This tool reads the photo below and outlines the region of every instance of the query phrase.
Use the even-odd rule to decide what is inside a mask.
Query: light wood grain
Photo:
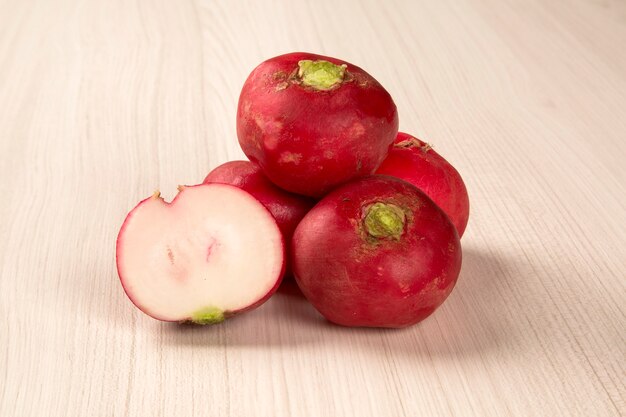
[[[626,416],[626,3],[616,0],[506,1],[492,0],[390,1],[104,1],[0,1],[0,343],[0,416],[511,416]],[[178,184],[196,184],[217,163],[244,157],[236,142],[234,119],[239,89],[250,70],[264,59],[298,49],[341,57],[367,69],[390,90],[400,110],[401,129],[428,140],[459,169],[467,182],[473,209],[464,242],[464,263],[458,286],[443,307],[420,325],[400,331],[349,329],[328,324],[301,298],[283,292],[253,312],[219,326],[203,328],[162,324],[143,315],[126,299],[115,272],[114,239],[128,209],[158,188],[170,199]]]

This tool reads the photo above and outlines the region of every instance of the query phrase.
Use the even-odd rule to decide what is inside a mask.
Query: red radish
[[[218,166],[207,175],[203,183],[219,183],[230,184],[240,188],[249,193],[263,204],[275,218],[283,235],[286,247],[288,248],[295,229],[299,222],[315,203],[313,199],[287,192],[277,187],[265,177],[258,166],[248,161],[231,161]],[[286,276],[291,275],[287,264]]]
[[[415,324],[430,315],[448,296],[456,283],[461,265],[461,245],[455,228],[443,211],[421,191],[409,183],[392,177],[377,175],[354,181],[335,190],[320,201],[305,217],[297,227],[292,243],[293,268],[297,283],[308,300],[331,322],[348,326],[387,327],[397,328]]]
[[[266,176],[279,187],[295,193],[319,197],[338,185],[355,178],[373,173],[386,156],[398,130],[398,117],[396,107],[389,93],[370,75],[360,68],[339,59],[306,53],[291,53],[267,60],[254,69],[244,84],[239,100],[237,115],[237,133],[241,147],[251,161],[259,164]]]
[[[448,215],[455,226],[460,237],[463,235],[468,221],[469,213],[469,200],[466,188],[462,178],[456,169],[440,155],[432,149],[430,145],[406,133],[399,132],[393,146],[388,156],[375,173],[393,176],[404,180],[416,186],[424,192]]]
[[[252,309],[267,300],[277,289],[283,272],[285,256],[284,242],[276,221],[265,207],[248,193],[234,186],[221,184],[209,184],[179,188],[179,193],[170,204],[165,202],[158,193],[140,202],[128,215],[118,235],[116,251],[118,273],[126,294],[137,307],[151,317],[165,321],[188,321],[199,324],[218,323],[237,313]]]

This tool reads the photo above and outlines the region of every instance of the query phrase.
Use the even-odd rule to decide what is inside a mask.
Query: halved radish
[[[268,299],[279,286],[285,263],[285,250],[282,235],[274,218],[264,206],[248,193],[234,186],[223,184],[204,184],[179,188],[179,193],[170,204],[165,202],[158,193],[140,202],[128,215],[118,235],[116,251],[118,273],[127,296],[143,312],[156,319],[166,321],[189,321],[199,324],[217,324],[232,315],[256,307]]]

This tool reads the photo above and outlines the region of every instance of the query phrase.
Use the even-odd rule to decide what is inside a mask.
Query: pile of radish
[[[180,186],[178,195],[168,204],[157,193],[140,202],[127,216],[118,235],[116,251],[118,273],[126,294],[141,311],[158,320],[212,324],[261,305],[276,291],[283,279],[294,279],[305,296],[326,319],[339,325],[396,328],[412,325],[426,318],[448,297],[458,279],[462,258],[460,240],[468,221],[469,202],[464,182],[454,167],[418,138],[398,131],[398,113],[390,94],[370,75],[358,67],[338,59],[306,53],[291,53],[267,60],[254,69],[243,86],[237,110],[237,137],[249,161],[230,161],[212,170],[200,185]]]

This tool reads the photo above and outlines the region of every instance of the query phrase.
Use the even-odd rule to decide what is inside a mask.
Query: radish
[[[291,53],[267,60],[254,69],[244,84],[239,100],[237,114],[237,135],[242,149],[251,161],[259,164],[266,176],[279,187],[295,193],[319,197],[338,185],[355,178],[373,173],[386,156],[398,130],[398,117],[396,107],[390,95],[374,78],[359,67],[338,59],[306,53]]]
[[[335,323],[347,326],[387,327],[397,328],[415,324],[430,315],[448,296],[456,283],[461,265],[461,246],[455,227],[441,209],[421,191],[409,183],[392,177],[375,175],[346,184],[327,195],[306,215],[296,229],[292,243],[293,268],[297,283],[306,297],[324,317]]]
[[[158,193],[140,202],[127,216],[118,235],[116,253],[118,274],[126,294],[135,305],[146,314],[158,320],[207,324],[218,323],[233,315],[253,308],[263,303],[274,293],[280,283],[285,261],[285,249],[280,229],[269,211],[250,194],[234,186],[221,184],[179,187],[179,192],[171,203],[165,202]]]
[[[308,211],[316,202],[312,199],[287,192],[277,187],[265,177],[258,166],[248,161],[229,161],[215,168],[205,178],[203,183],[218,183],[231,184],[248,192],[266,207],[274,217],[283,235],[286,247],[288,248],[296,226]],[[285,275],[291,276],[289,265],[287,265]]]
[[[378,174],[390,175],[404,180],[416,186],[428,195],[448,215],[455,226],[460,237],[463,235],[468,221],[469,213],[469,200],[466,188],[462,178],[456,169],[447,161],[432,149],[430,145],[408,134],[399,132],[393,146],[388,155],[376,172]]]

